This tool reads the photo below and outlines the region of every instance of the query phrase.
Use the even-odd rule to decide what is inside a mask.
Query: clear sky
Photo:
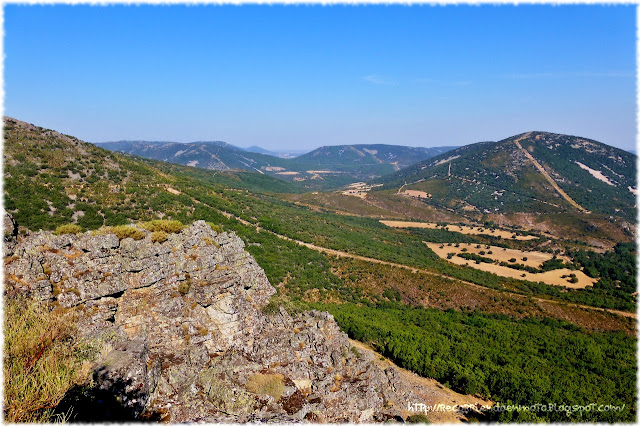
[[[628,150],[636,147],[636,6],[541,5],[535,6],[291,6],[9,6],[5,7],[4,78],[6,115],[94,142],[130,139],[175,141],[222,140],[238,146],[256,145],[269,149],[310,149],[323,145],[367,143],[383,143],[416,146],[459,145],[487,140],[498,140],[532,129],[589,137]]]

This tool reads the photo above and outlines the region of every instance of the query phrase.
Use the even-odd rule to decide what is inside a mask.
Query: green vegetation
[[[471,253],[458,253],[457,256],[462,258],[465,259],[475,261],[479,263],[482,262],[491,264],[496,262],[494,260],[477,254]]]
[[[77,219],[77,225],[99,233],[112,232],[121,237],[145,238],[146,233],[127,224],[136,221],[151,232],[151,239],[157,242],[195,220],[206,220],[215,232],[236,232],[279,292],[264,309],[264,313],[275,313],[282,307],[292,313],[309,306],[333,312],[341,327],[358,340],[374,343],[380,351],[417,373],[436,378],[461,391],[489,396],[498,402],[534,403],[538,402],[627,404],[627,410],[620,413],[584,413],[582,421],[632,421],[635,417],[635,338],[620,333],[586,332],[573,324],[540,318],[510,316],[473,312],[442,311],[409,307],[427,300],[424,293],[412,293],[401,281],[387,286],[392,267],[377,265],[366,268],[344,265],[355,260],[337,260],[271,233],[317,245],[429,271],[416,273],[412,286],[434,285],[440,305],[455,302],[441,288],[458,278],[490,289],[491,299],[481,306],[497,306],[513,303],[513,293],[610,308],[635,310],[635,246],[621,244],[606,254],[575,250],[570,253],[576,267],[601,280],[594,288],[574,290],[506,278],[442,261],[421,241],[425,240],[449,244],[464,242],[519,247],[534,246],[535,241],[500,240],[490,236],[467,236],[442,230],[390,229],[375,219],[333,214],[288,203],[268,193],[292,190],[292,184],[252,173],[216,172],[115,155],[95,147],[82,145],[86,152],[69,155],[75,147],[63,138],[10,130],[5,133],[5,206],[20,225],[29,229],[53,229]],[[252,382],[253,389],[278,393],[277,380],[257,377]],[[567,265],[557,258],[543,263],[542,270],[556,269]],[[523,314],[533,303],[519,296]],[[543,421],[567,421],[550,412]],[[187,280],[177,289],[185,295],[191,289]],[[509,420],[507,414],[494,420]],[[473,187],[463,189],[472,195]]]
[[[346,304],[319,304],[313,307],[331,312],[341,326],[352,338],[373,344],[378,351],[392,359],[399,365],[425,376],[434,378],[460,392],[484,396],[499,402],[521,404],[546,403],[587,405],[591,403],[625,405],[626,409],[621,412],[586,412],[574,420],[585,421],[626,422],[635,420],[636,358],[636,339],[621,333],[588,333],[570,323],[547,319],[541,320],[530,318],[517,321],[505,316],[407,307],[397,302],[386,302],[373,306]],[[539,421],[568,421],[563,412],[538,413]]]
[[[637,249],[634,243],[618,243],[613,250],[602,254],[591,251],[580,250],[570,253],[574,263],[577,268],[584,268],[584,273],[593,278],[600,278],[597,287],[614,291],[619,288],[619,292],[628,293],[636,292],[637,253]]]

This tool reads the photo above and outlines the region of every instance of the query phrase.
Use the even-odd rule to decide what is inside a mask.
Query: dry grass
[[[135,240],[140,240],[146,237],[144,232],[131,226],[125,225],[116,226],[102,227],[97,230],[93,232],[93,235],[105,235],[110,233],[114,234],[121,240],[125,238],[132,238]]]
[[[271,395],[277,402],[284,392],[283,375],[281,374],[264,374],[258,373],[249,377],[245,388],[251,392],[256,394]]]
[[[458,265],[462,265],[489,272],[505,277],[530,281],[571,288],[584,288],[595,284],[595,279],[589,277],[581,271],[571,270],[565,268],[539,273],[534,273],[489,263],[478,263],[456,256],[449,259],[447,253],[453,253],[458,254],[464,251],[468,253],[477,254],[494,260],[498,262],[508,262],[512,259],[516,259],[516,263],[538,268],[543,262],[552,258],[552,254],[532,251],[524,251],[481,245],[477,249],[477,245],[462,243],[450,246],[446,244],[426,242],[427,246],[440,257]],[[571,284],[567,277],[573,273],[578,281]],[[560,257],[564,260],[568,259]]]
[[[152,232],[161,231],[168,233],[177,233],[186,227],[180,221],[176,220],[152,220],[152,221],[141,223],[140,226],[147,230]]]
[[[151,241],[153,242],[157,242],[161,243],[167,240],[168,239],[168,235],[166,232],[162,231],[153,231],[151,235]]]
[[[70,318],[55,311],[50,311],[46,305],[18,298],[6,302],[4,329],[5,336],[4,379],[4,420],[11,423],[18,422],[51,422],[56,420],[52,413],[55,406],[60,402],[67,390],[75,384],[84,382],[88,377],[88,369],[83,368],[83,362],[93,357],[96,349],[85,343],[78,342],[73,340],[74,323]]]
[[[66,225],[61,225],[57,227],[55,231],[56,235],[71,234],[78,234],[83,232],[83,228],[81,226],[74,224],[64,224]]]

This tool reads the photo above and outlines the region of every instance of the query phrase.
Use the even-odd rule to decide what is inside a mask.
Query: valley
[[[411,372],[437,381],[468,399],[525,404],[546,401],[574,404],[591,403],[595,395],[604,403],[628,404],[628,412],[584,414],[583,421],[630,421],[635,417],[636,337],[637,323],[635,194],[635,158],[593,141],[539,132],[518,135],[504,142],[475,144],[436,154],[414,164],[398,163],[380,147],[325,149],[297,161],[308,165],[297,170],[281,159],[255,167],[254,172],[190,167],[188,153],[180,153],[189,162],[178,164],[114,153],[65,135],[5,117],[4,182],[5,208],[19,224],[18,239],[73,223],[86,233],[108,226],[135,225],[154,220],[177,220],[185,225],[204,220],[238,237],[275,289],[267,306],[276,313],[281,308],[293,315],[311,308],[331,313],[343,332]],[[351,160],[364,158],[351,173],[328,160],[341,152]],[[564,198],[531,161],[525,151],[533,156],[540,167],[579,208]],[[609,184],[574,162],[561,163],[557,154],[606,174]],[[296,182],[294,172],[318,176],[319,185]],[[559,414],[541,415],[519,421],[563,421]],[[430,195],[408,197],[397,193],[411,190]],[[369,160],[384,166],[386,171],[370,168]],[[367,177],[365,185],[345,187]],[[487,420],[506,420],[495,412]],[[218,160],[228,165],[229,159],[216,154]]]
[[[324,146],[307,153],[291,158],[276,157],[257,147],[252,150],[245,150],[221,141],[184,143],[170,142],[120,141],[95,144],[109,150],[166,162],[213,170],[244,170],[272,176],[286,181],[293,182],[306,189],[325,189],[339,187],[363,180],[369,180],[400,169],[421,160],[430,158],[456,147],[420,148],[379,144],[375,145],[352,145]]]

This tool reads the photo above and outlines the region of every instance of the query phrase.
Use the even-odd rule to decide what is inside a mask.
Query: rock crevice
[[[417,395],[374,364],[372,355],[355,351],[330,314],[316,311],[305,312],[292,317],[284,310],[268,315],[261,311],[275,291],[262,269],[244,249],[243,241],[232,233],[216,233],[203,221],[196,222],[161,243],[151,241],[150,234],[138,241],[128,238],[120,240],[113,234],[94,236],[90,234],[57,236],[45,231],[19,238],[6,228],[9,223],[5,218],[5,297],[21,293],[40,300],[47,300],[77,317],[81,337],[108,338],[111,349],[95,361],[92,392],[107,392],[128,420],[147,418],[176,422],[201,421],[249,422],[254,421],[370,422],[394,418],[408,399]],[[113,419],[113,407],[94,407],[93,411],[105,418],[82,418],[87,421]],[[85,398],[91,392],[86,391],[72,400],[96,405],[104,397]]]

